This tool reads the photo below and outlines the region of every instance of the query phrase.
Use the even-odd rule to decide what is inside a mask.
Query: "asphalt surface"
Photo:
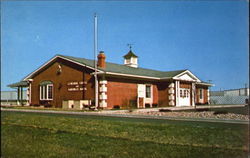
[[[87,116],[104,116],[111,117],[130,118],[152,119],[167,120],[186,121],[191,121],[206,122],[221,123],[240,124],[249,124],[249,121],[239,120],[231,120],[221,119],[203,118],[196,118],[172,117],[161,116],[143,115],[139,115],[121,114],[117,114],[110,112],[109,113],[101,111],[102,112],[83,112],[65,111],[46,110],[40,110],[22,109],[17,109],[5,108],[1,108],[1,111],[19,112],[36,113],[56,114],[78,115]]]

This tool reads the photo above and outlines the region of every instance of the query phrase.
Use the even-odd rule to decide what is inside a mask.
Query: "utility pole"
[[[95,12],[94,19],[94,64],[95,70],[94,74],[95,82],[95,110],[97,110],[98,106],[98,85],[97,70],[97,43],[98,45],[97,41],[97,37],[98,39],[97,34],[97,15]]]

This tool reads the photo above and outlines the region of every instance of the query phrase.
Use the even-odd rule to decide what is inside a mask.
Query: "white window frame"
[[[40,85],[40,100],[53,100],[53,84],[48,84],[46,85]],[[52,98],[49,98],[49,87],[52,87]]]
[[[199,90],[199,99],[202,100],[203,98],[204,93],[203,95],[203,89],[201,87]]]
[[[145,98],[152,98],[152,85],[145,85]],[[147,87],[149,87],[150,91],[150,97],[147,97]]]

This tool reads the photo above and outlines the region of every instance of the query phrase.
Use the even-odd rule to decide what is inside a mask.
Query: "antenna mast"
[[[95,82],[95,109],[97,109],[98,105],[98,85],[97,70],[97,60],[96,62],[97,58],[97,43],[98,45],[97,40],[97,15],[95,12],[94,17],[94,64],[95,70],[94,74]]]

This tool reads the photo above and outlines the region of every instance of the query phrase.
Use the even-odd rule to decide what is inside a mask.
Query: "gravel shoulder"
[[[139,115],[146,116],[144,115],[156,116],[160,116],[176,118],[203,118],[207,119],[232,120],[236,120],[249,121],[249,117],[248,115],[236,114],[232,113],[222,114],[214,114],[214,112],[212,111],[194,112],[168,112],[150,111],[131,111],[133,112],[125,111],[116,111],[118,112],[114,112],[114,114],[129,115]]]

